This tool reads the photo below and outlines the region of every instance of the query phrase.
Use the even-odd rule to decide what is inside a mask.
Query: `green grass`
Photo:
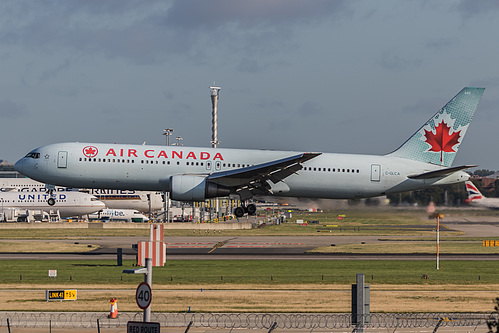
[[[142,236],[144,237],[149,236],[149,229],[75,229],[27,229],[20,229],[0,229],[0,239],[40,239],[44,240],[65,239],[100,238],[98,237],[115,237],[138,236]]]
[[[321,247],[308,251],[310,253],[385,253],[436,254],[436,244],[434,240],[433,242],[388,242],[368,244],[339,244],[335,246]],[[479,242],[468,243],[458,242],[440,242],[439,251],[442,254],[499,254],[499,247],[484,247],[481,241]]]
[[[275,261],[263,260],[241,260],[219,261],[197,260],[172,260],[164,267],[153,268],[153,284],[170,285],[186,285],[205,285],[253,284],[272,284],[277,286],[281,284],[322,284],[330,285],[355,283],[356,273],[365,273],[366,283],[377,284],[444,284],[475,285],[496,284],[499,280],[499,261],[440,261],[440,271],[435,270],[435,261],[333,261],[311,260],[302,261],[290,260]],[[143,275],[123,274],[122,269],[133,268],[133,261],[124,261],[124,266],[118,268],[115,261],[108,260],[68,261],[2,260],[0,264],[0,284],[17,284],[21,289],[23,284],[91,284],[121,286],[133,286],[143,281]],[[48,277],[48,269],[56,269],[58,275],[55,280]],[[429,275],[430,279],[420,279],[424,274]]]
[[[391,207],[382,207],[363,209],[355,207],[344,209],[339,209],[329,212],[320,212],[316,213],[304,211],[294,211],[288,222],[280,225],[273,225],[247,230],[228,230],[216,231],[212,230],[208,233],[204,230],[199,231],[194,223],[193,229],[184,230],[176,229],[165,231],[165,236],[207,236],[220,235],[229,237],[236,236],[307,236],[354,235],[403,235],[426,236],[432,235],[432,231],[423,231],[418,228],[410,228],[410,226],[424,226],[430,230],[435,228],[435,220],[429,220],[423,208],[417,209],[395,209]],[[146,237],[150,234],[148,229],[6,229],[0,229],[0,239],[76,239],[84,237],[89,238],[124,236]],[[447,209],[442,211],[448,218],[455,216],[489,217],[494,216],[493,212],[485,210],[459,210]],[[310,221],[318,220],[321,224],[304,226],[297,224],[296,220]],[[264,219],[264,217],[251,217],[247,220],[253,223]],[[452,236],[457,232],[441,232],[441,236]],[[347,216],[342,220],[337,219],[338,214]],[[332,232],[318,232],[329,228]],[[336,225],[339,227],[328,228],[327,225]],[[241,222],[247,222],[244,217]],[[445,217],[441,223],[445,223]]]

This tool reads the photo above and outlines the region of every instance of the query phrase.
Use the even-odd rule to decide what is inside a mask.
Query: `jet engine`
[[[206,176],[192,175],[175,175],[170,178],[170,191],[172,200],[183,201],[203,201],[209,198],[228,196],[230,193],[230,189],[220,185],[206,181]]]

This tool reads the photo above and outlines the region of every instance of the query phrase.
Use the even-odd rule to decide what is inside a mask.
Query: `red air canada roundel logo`
[[[443,157],[443,152],[451,153],[456,151],[453,147],[459,143],[460,136],[461,130],[451,133],[451,127],[449,126],[442,120],[439,124],[435,126],[435,134],[431,131],[424,130],[425,132],[426,141],[431,147],[428,151],[436,152],[440,152],[441,155],[440,160],[442,163]]]
[[[98,149],[96,147],[92,146],[87,146],[83,148],[83,154],[87,157],[91,158],[96,156],[98,153]]]

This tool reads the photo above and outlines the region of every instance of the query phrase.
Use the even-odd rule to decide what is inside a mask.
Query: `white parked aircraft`
[[[466,181],[465,184],[468,195],[468,199],[465,200],[465,203],[475,206],[483,207],[493,209],[499,209],[499,198],[488,198],[482,195],[476,186],[470,181]]]
[[[145,222],[149,221],[149,218],[136,210],[128,209],[104,209],[95,214],[90,214],[89,217],[90,220],[94,219],[97,220],[107,221],[134,222]]]
[[[80,216],[96,212],[104,208],[104,203],[100,201],[94,196],[86,193],[74,192],[57,192],[52,194],[37,192],[18,192],[13,191],[9,192],[0,192],[0,201],[2,210],[14,209],[39,210],[48,212],[58,210],[61,217],[67,217]]]
[[[144,212],[159,210],[163,208],[163,199],[161,193],[130,190],[91,189],[80,189],[81,192],[86,192],[96,196],[98,200],[103,201],[107,208],[114,209],[132,209]],[[29,178],[0,178],[0,191],[39,192],[47,192],[47,185]],[[57,186],[53,189],[58,192],[63,191],[73,191],[77,189]]]
[[[50,144],[33,150],[15,164],[16,169],[22,174],[42,182],[69,187],[127,189],[157,191],[170,191],[172,200],[187,201],[203,201],[208,198],[231,195],[238,195],[243,202],[255,196],[266,195],[298,197],[341,199],[370,197],[421,189],[437,185],[451,184],[468,180],[470,175],[463,171],[471,165],[451,166],[485,88],[464,88],[414,134],[396,150],[384,156],[349,154],[231,149],[136,145],[123,144],[67,143]],[[235,213],[238,217],[247,212],[253,215],[256,209],[254,205],[236,208]]]

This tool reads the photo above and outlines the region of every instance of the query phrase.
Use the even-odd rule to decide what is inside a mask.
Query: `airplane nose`
[[[24,158],[23,158],[19,160],[15,163],[15,165],[14,166],[17,171],[22,174],[23,174]]]

